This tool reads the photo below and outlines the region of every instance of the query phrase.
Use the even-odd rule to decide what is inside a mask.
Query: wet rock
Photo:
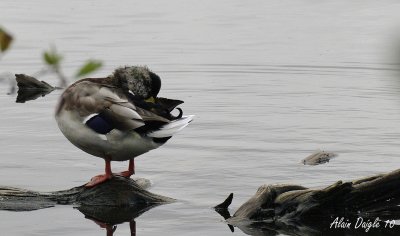
[[[302,162],[305,165],[316,165],[323,164],[328,162],[333,158],[337,156],[335,153],[328,152],[322,151],[318,151],[305,158]]]

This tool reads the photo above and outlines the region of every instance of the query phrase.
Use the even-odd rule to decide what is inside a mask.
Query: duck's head
[[[160,90],[161,86],[161,80],[159,76],[152,72],[146,67],[142,66],[127,66],[116,69],[113,74],[114,78],[116,78],[122,87],[122,88],[127,90],[135,95],[143,98],[144,99],[152,99],[156,98]]]

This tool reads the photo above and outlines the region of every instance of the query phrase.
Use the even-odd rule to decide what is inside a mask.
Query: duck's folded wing
[[[80,85],[72,87],[72,91],[67,91],[66,106],[78,110],[84,118],[83,122],[93,130],[98,133],[103,134],[110,132],[112,129],[127,130],[135,130],[146,125],[147,121],[156,122],[168,123],[168,120],[153,113],[145,110],[136,106],[125,98],[121,97],[114,93],[112,87],[99,86],[98,84],[86,81],[80,83]]]

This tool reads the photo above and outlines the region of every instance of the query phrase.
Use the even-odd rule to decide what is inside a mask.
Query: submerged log
[[[276,235],[282,233],[292,235],[322,235],[341,235],[342,231],[353,231],[349,235],[356,235],[360,233],[365,233],[366,228],[355,225],[363,221],[368,226],[370,222],[369,235],[398,235],[400,231],[399,226],[395,225],[390,227],[387,222],[392,223],[400,217],[400,169],[386,174],[378,175],[349,182],[339,181],[332,185],[321,189],[311,189],[297,185],[265,185],[260,187],[256,193],[235,212],[233,216],[227,219],[228,224],[239,227],[243,232],[253,235]],[[341,228],[339,222],[341,218],[343,223],[350,223],[349,228]],[[376,220],[379,226],[373,224]]]
[[[66,190],[51,192],[39,192],[9,187],[0,187],[0,210],[19,211],[28,211],[51,207],[58,204],[67,205],[75,205],[81,207],[78,209],[90,209],[90,207],[129,208],[145,208],[152,206],[173,202],[175,200],[170,198],[148,192],[145,188],[149,185],[146,181],[129,179],[116,176],[106,182],[91,188],[84,187],[84,185]]]

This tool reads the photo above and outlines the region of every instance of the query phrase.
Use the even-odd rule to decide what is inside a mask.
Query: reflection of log
[[[334,230],[330,229],[331,223],[338,217],[343,218],[351,223],[350,230],[356,230],[354,227],[357,220],[360,216],[364,221],[369,220],[373,222],[378,216],[380,220],[391,220],[400,219],[400,169],[383,175],[379,175],[350,182],[344,182],[339,181],[332,185],[322,189],[309,189],[301,186],[293,185],[265,185],[260,187],[254,196],[241,206],[227,222],[232,225],[237,226],[249,234],[272,235],[271,232],[279,233],[277,232],[293,235],[307,235],[320,234],[323,230],[325,234],[338,235],[340,229]],[[380,234],[384,231],[386,235],[397,235],[400,231],[397,226],[393,228],[384,227],[385,223],[381,222],[380,227],[372,228],[369,232],[374,236],[374,232]],[[360,228],[358,230],[365,233],[364,229]]]
[[[41,96],[44,96],[56,89],[56,88],[43,81],[40,81],[33,77],[22,74],[15,74],[18,88],[18,92],[17,101],[19,103],[24,103],[25,101],[34,100]]]
[[[81,186],[66,190],[48,193],[43,193],[20,189],[5,187],[0,187],[0,210],[21,211],[26,211],[33,210],[55,206],[57,204],[72,204],[81,206],[84,212],[84,207],[92,206],[111,207],[145,207],[172,202],[173,199],[148,192],[144,188],[147,184],[142,181],[135,181],[131,179],[127,179],[122,177],[114,177],[110,180],[92,188],[88,188]]]

